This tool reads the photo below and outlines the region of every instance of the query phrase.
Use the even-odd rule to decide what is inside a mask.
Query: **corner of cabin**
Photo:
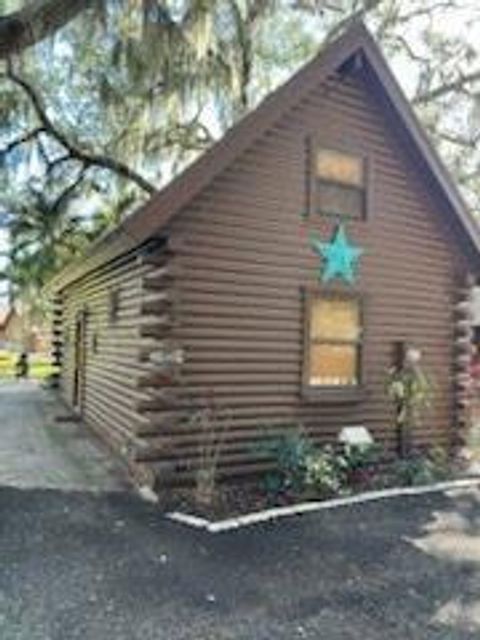
[[[59,386],[64,399],[102,438],[120,456],[126,461],[135,479],[140,483],[154,484],[156,478],[144,464],[159,457],[159,443],[151,440],[160,430],[165,430],[169,407],[167,394],[152,396],[152,391],[160,385],[171,384],[175,377],[174,367],[158,365],[157,361],[174,325],[174,254],[168,242],[164,238],[151,240],[134,251],[87,274],[67,286],[55,295],[54,332],[54,359],[60,370]]]

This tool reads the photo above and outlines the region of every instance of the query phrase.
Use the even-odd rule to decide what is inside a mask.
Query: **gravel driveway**
[[[350,640],[478,640],[480,633],[480,493],[472,489],[441,495],[412,497],[302,516],[228,533],[214,535],[185,528],[165,520],[155,507],[124,493],[101,494],[0,488],[0,640],[194,640],[292,640],[299,638]]]

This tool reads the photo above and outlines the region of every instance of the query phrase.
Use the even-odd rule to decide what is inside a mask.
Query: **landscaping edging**
[[[207,519],[178,511],[167,513],[165,517],[174,522],[199,529],[203,529],[210,533],[221,533],[281,518],[318,511],[331,509],[398,497],[419,495],[446,491],[451,489],[462,488],[480,485],[480,477],[471,477],[450,481],[446,481],[426,486],[395,488],[366,492],[357,495],[320,501],[311,501],[283,507],[276,507],[231,518],[215,521],[211,521]]]

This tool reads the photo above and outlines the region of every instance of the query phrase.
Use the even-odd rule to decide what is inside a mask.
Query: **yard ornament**
[[[354,284],[356,275],[359,258],[363,253],[363,249],[350,244],[346,235],[345,229],[343,225],[339,224],[336,229],[332,239],[329,243],[325,243],[314,237],[311,237],[311,244],[315,252],[322,257],[325,263],[322,275],[322,282],[326,283],[337,277],[342,279],[350,284]]]

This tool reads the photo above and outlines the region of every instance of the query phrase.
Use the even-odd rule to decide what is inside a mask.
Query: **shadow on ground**
[[[474,490],[434,496],[411,497],[307,515],[234,532],[214,535],[168,523],[154,507],[126,494],[93,494],[1,489],[0,494],[0,637],[4,640],[84,640],[191,639],[200,640],[324,638],[329,640],[424,639],[478,640],[480,632],[480,495]]]

